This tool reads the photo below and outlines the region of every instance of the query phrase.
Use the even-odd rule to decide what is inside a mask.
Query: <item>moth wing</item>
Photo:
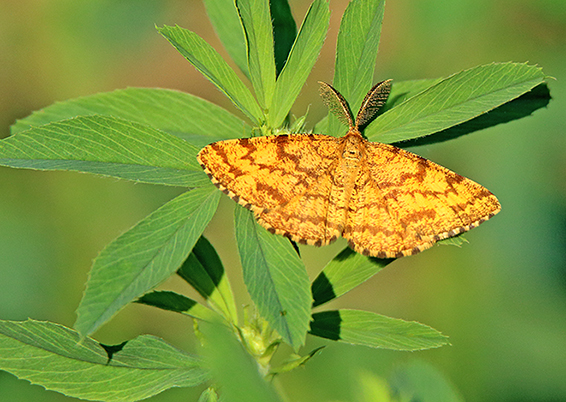
[[[378,143],[367,143],[366,167],[361,172],[356,182],[352,196],[350,212],[343,235],[357,252],[382,258],[389,257],[397,257],[415,254],[429,247],[439,240],[457,235],[477,226],[500,211],[500,205],[496,197],[484,187],[437,164],[419,156],[390,145]]]
[[[284,235],[300,242],[319,245],[326,244],[337,234],[326,229],[326,214],[328,210],[329,193],[332,187],[333,170],[337,164],[339,140],[331,136],[312,134],[299,134],[261,137],[222,141],[211,144],[202,149],[198,156],[198,160],[215,185],[236,201],[254,212],[260,224],[275,233]]]

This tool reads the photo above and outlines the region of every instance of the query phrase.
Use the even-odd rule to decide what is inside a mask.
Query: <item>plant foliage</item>
[[[163,26],[157,29],[186,59],[232,101],[242,114],[238,116],[193,95],[162,89],[132,88],[59,102],[13,124],[12,135],[0,142],[0,165],[40,170],[69,170],[146,183],[184,187],[187,191],[159,208],[105,247],[94,262],[73,330],[52,323],[0,321],[0,368],[49,389],[82,399],[127,401],[147,398],[170,387],[198,385],[212,375],[231,401],[250,400],[249,392],[262,400],[280,400],[276,393],[261,377],[291,370],[309,360],[317,351],[295,356],[280,368],[271,367],[271,358],[282,341],[298,351],[308,334],[357,345],[398,350],[419,350],[447,345],[447,337],[425,325],[356,310],[311,311],[351,290],[394,261],[361,256],[346,248],[331,260],[312,283],[294,246],[285,238],[271,235],[256,223],[251,214],[238,206],[235,211],[236,238],[246,285],[258,313],[240,320],[230,285],[218,254],[202,233],[214,214],[220,197],[194,158],[201,147],[216,140],[284,131],[304,121],[290,122],[289,112],[316,61],[328,31],[330,12],[327,0],[313,0],[298,31],[286,0],[205,0],[207,11],[227,52],[251,84],[254,93],[222,57],[196,33],[177,26]],[[368,139],[388,143],[442,141],[530,114],[549,100],[541,68],[520,63],[496,63],[475,67],[441,79],[393,82],[392,92],[380,115],[364,130]],[[352,0],[344,13],[338,37],[333,84],[357,110],[367,90],[372,86],[384,9],[384,0]],[[208,364],[151,336],[142,336],[114,347],[102,345],[88,337],[132,301],[194,317],[207,340],[205,354]],[[181,294],[153,289],[175,273],[196,289],[206,302],[202,304]],[[326,117],[315,125],[315,131],[340,136],[342,128],[334,117]],[[205,391],[200,400],[218,400],[213,388]]]

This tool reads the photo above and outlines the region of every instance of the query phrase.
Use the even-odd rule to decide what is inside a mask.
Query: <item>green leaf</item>
[[[0,165],[41,170],[66,170],[79,171],[141,182],[176,186],[197,187],[207,185],[209,181],[196,160],[197,149],[185,141],[159,130],[146,126],[116,118],[95,115],[75,118],[52,123],[42,126],[34,127],[0,141]]]
[[[448,338],[432,328],[417,322],[410,322],[380,315],[370,312],[355,310],[335,310],[313,314],[310,333],[317,336],[347,343],[378,348],[413,351],[439,347],[448,344]]]
[[[470,120],[487,112],[522,95],[543,82],[545,75],[539,67],[516,63],[494,63],[489,65],[475,67],[453,75],[380,115],[366,128],[365,135],[371,141],[377,141],[385,143],[392,143],[429,135],[449,128]]]
[[[241,137],[243,132],[249,131],[250,127],[243,121],[221,107],[193,95],[174,90],[150,88],[129,88],[96,94],[56,103],[33,113],[29,116],[16,122],[11,128],[12,134],[26,130],[33,126],[38,126],[78,116],[97,115],[111,116],[135,122],[161,130],[177,136],[190,142],[198,147],[204,146],[213,141]]]
[[[253,85],[256,96],[261,107],[267,109],[271,103],[275,86],[276,72],[274,54],[273,29],[271,19],[269,0],[236,0],[236,6],[239,12],[246,38],[248,66],[250,75],[250,79]]]
[[[443,80],[441,78],[437,78],[435,79],[422,79],[416,80],[394,81],[393,80],[390,94],[385,104],[377,113],[381,114],[410,98],[420,93]]]
[[[153,336],[144,335],[129,341],[118,347],[104,347],[90,338],[82,339],[77,332],[57,324],[29,320],[24,322],[0,321],[0,368],[30,382],[72,397],[90,400],[119,401],[135,401],[149,397],[172,387],[184,387],[195,386],[202,383],[208,379],[208,374],[199,360]]]
[[[237,324],[238,320],[237,312],[233,294],[221,261],[216,251],[207,239],[201,236],[190,254],[177,273],[193,287],[209,304],[213,309],[221,314],[230,322]]]
[[[273,29],[274,45],[274,52],[277,76],[280,73],[284,66],[296,37],[297,29],[289,4],[287,0],[270,0],[270,7]]]
[[[234,0],[204,0],[207,13],[217,35],[221,41],[224,47],[232,59],[248,79],[249,75],[246,50],[245,36],[239,15]]]
[[[257,102],[249,90],[231,68],[213,48],[195,33],[177,26],[173,27],[165,26],[162,28],[158,28],[159,32],[199,71],[216,86],[252,121],[255,126],[260,126],[263,119],[263,113]]]
[[[364,256],[347,247],[325,266],[322,271],[312,284],[312,291],[314,302],[312,307],[316,307],[342,295],[356,287],[367,280],[387,265],[395,260],[393,259],[381,259]]]
[[[325,39],[329,24],[330,14],[328,3],[324,0],[315,0],[309,9],[307,13],[291,50],[286,63],[277,80],[272,106],[270,109],[271,117],[271,122],[274,127],[280,127],[290,110],[313,67],[319,54]]]
[[[283,339],[295,349],[304,344],[310,318],[310,308],[312,301],[308,276],[301,260],[288,239],[281,236],[274,236],[255,222],[252,213],[238,206],[235,212],[235,226],[237,243],[243,270],[244,280],[251,297],[258,309],[260,314]]]
[[[541,83],[526,93],[486,113],[480,115],[472,119],[431,135],[398,142],[397,146],[409,147],[432,144],[453,139],[483,129],[529,116],[537,110],[547,106],[551,98],[549,89],[546,83]],[[431,79],[396,81],[392,82],[392,91],[386,103],[377,114],[382,114],[387,111],[443,80],[439,79]],[[313,131],[317,133],[327,133],[328,117],[327,115],[317,123]],[[347,129],[343,128],[339,134],[345,134]]]
[[[192,299],[180,294],[170,291],[153,291],[144,295],[135,301],[137,303],[155,307],[160,309],[184,314],[196,319],[207,321],[219,320],[219,317],[214,312]]]
[[[366,93],[373,85],[373,78],[379,43],[384,10],[385,0],[352,0],[343,15],[337,42],[335,72],[333,85],[349,102],[352,112],[356,114]],[[335,117],[329,116],[328,134],[336,136],[342,133],[343,127]]]
[[[207,365],[210,367],[212,375],[221,393],[221,400],[232,402],[248,402],[252,401],[271,402],[277,402],[281,400],[269,383],[262,378],[257,362],[253,360],[251,356],[226,326],[215,324],[203,323],[199,327],[206,338],[204,351]]]
[[[95,260],[90,275],[85,293],[77,311],[78,317],[74,327],[83,335],[91,334],[127,304],[157,286],[175,272],[192,249],[216,210],[219,198],[219,193],[212,185],[185,192],[158,209],[108,245]]]
[[[480,130],[504,123],[519,119],[530,115],[539,109],[547,106],[551,98],[549,89],[546,83],[538,85],[528,92],[490,111],[472,119],[437,133],[428,136],[417,138],[403,142],[403,147],[408,147],[431,144],[452,139]]]

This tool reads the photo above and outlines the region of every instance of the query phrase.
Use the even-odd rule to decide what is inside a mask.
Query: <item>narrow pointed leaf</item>
[[[281,236],[274,236],[257,224],[251,212],[237,206],[235,214],[235,226],[237,243],[243,270],[244,280],[251,297],[258,309],[260,314],[279,334],[286,342],[296,349],[304,343],[310,317],[310,308],[312,301],[308,277],[304,265],[288,239]]]
[[[192,249],[216,210],[219,198],[219,194],[212,185],[186,192],[166,204],[141,221],[135,226],[108,245],[95,260],[90,275],[85,293],[77,311],[78,317],[74,327],[83,335],[91,334],[127,304],[157,286],[177,270]]]
[[[165,26],[162,28],[158,28],[159,32],[199,71],[216,86],[258,127],[263,120],[263,113],[253,95],[236,74],[217,52],[214,48],[213,48],[195,33],[177,26],[175,27]]]
[[[516,63],[494,63],[488,65],[475,67],[453,75],[380,115],[365,129],[365,135],[369,140],[390,143],[426,136],[452,127],[470,120],[494,109],[522,95],[543,82],[546,77],[539,67]]]
[[[348,101],[352,110],[356,114],[366,93],[373,85],[373,78],[379,43],[384,10],[385,0],[352,0],[343,15],[338,36],[334,77],[333,85]],[[328,134],[336,136],[342,134],[342,127],[334,117],[329,116]]]
[[[246,39],[248,64],[250,79],[253,85],[256,96],[261,107],[266,109],[271,103],[275,86],[276,72],[274,54],[273,29],[269,4],[269,0],[236,0],[236,5],[240,15],[244,29]]]
[[[204,0],[207,13],[217,35],[228,53],[232,59],[244,74],[249,78],[245,39],[245,36],[239,15],[234,0]]]
[[[12,134],[26,130],[33,126],[38,126],[79,116],[97,115],[111,116],[153,127],[184,139],[199,147],[218,140],[241,137],[242,133],[250,130],[249,126],[243,121],[224,109],[203,99],[187,93],[167,89],[147,88],[127,88],[104,93],[100,93],[56,103],[33,113],[29,116],[16,122],[11,128]]]
[[[184,314],[196,319],[207,321],[211,321],[218,320],[220,317],[211,310],[200,304],[196,301],[185,296],[171,291],[153,291],[144,295],[135,301],[137,303],[159,308],[160,309]]]
[[[277,76],[280,73],[284,66],[297,35],[297,27],[287,0],[272,0],[270,3],[271,18],[273,27],[274,47],[274,52]]]
[[[271,117],[271,121],[274,127],[279,127],[283,122],[300,92],[317,59],[325,39],[328,28],[330,16],[329,6],[326,0],[315,0],[309,9],[298,33],[286,63],[277,80],[272,106],[270,109]]]
[[[186,281],[206,300],[213,309],[221,314],[229,321],[235,324],[238,323],[237,311],[232,291],[225,272],[224,268],[220,259],[214,248],[207,239],[201,236],[192,251],[177,272]]]
[[[91,338],[82,339],[78,333],[68,328],[53,323],[28,320],[24,322],[0,321],[0,368],[30,382],[72,397],[88,400],[121,401],[135,401],[152,396],[172,387],[186,387],[199,385],[208,379],[208,373],[199,360],[155,337],[147,335],[141,336],[127,342],[119,347],[105,348]],[[115,349],[114,353],[108,354],[110,349]]]
[[[310,333],[317,336],[341,342],[378,348],[412,351],[439,347],[448,344],[448,338],[436,330],[420,323],[387,317],[370,312],[355,310],[335,310],[313,314]]]
[[[364,256],[347,247],[325,266],[322,271],[312,284],[312,291],[314,302],[312,307],[316,307],[342,295],[366,281],[383,268],[395,259],[381,259]]]
[[[208,185],[208,181],[196,160],[197,148],[181,139],[151,127],[112,117],[94,115],[65,120],[29,129],[0,141],[0,164],[5,166],[43,170],[66,170],[79,171],[141,182],[176,186],[197,187]]]

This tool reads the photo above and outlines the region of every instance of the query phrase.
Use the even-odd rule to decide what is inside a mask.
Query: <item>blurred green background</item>
[[[499,196],[503,210],[497,217],[465,236],[471,242],[460,248],[440,246],[416,256],[398,260],[361,286],[328,307],[358,308],[428,324],[450,336],[452,346],[418,353],[394,352],[334,344],[310,337],[305,352],[325,343],[329,346],[304,368],[281,376],[278,381],[290,401],[357,401],[359,378],[369,372],[387,379],[397,367],[417,359],[429,362],[454,384],[466,401],[566,401],[566,111],[566,3],[562,0],[390,0],[386,6],[376,78],[400,80],[446,76],[467,68],[496,61],[525,61],[542,66],[547,74],[557,79],[548,81],[553,99],[548,107],[527,118],[481,131],[449,142],[411,149],[480,183]],[[155,30],[153,25],[176,24],[197,32],[219,50],[221,46],[208,22],[202,1],[188,0],[0,0],[0,137],[6,137],[14,120],[59,100],[132,86],[172,88],[190,92],[233,110],[228,100],[184,60]],[[39,319],[72,326],[92,260],[107,243],[160,205],[183,190],[131,183],[74,173],[29,171],[0,168],[0,319]],[[103,343],[118,343],[142,333],[154,334],[192,352],[196,343],[190,320],[143,306],[129,306],[94,336]],[[347,0],[331,0],[332,24],[324,49],[293,111],[298,116],[308,109],[311,124],[327,113],[318,98],[317,80],[332,81],[336,34]],[[224,197],[217,215],[205,233],[224,260],[240,306],[249,302],[242,280],[231,226],[233,203]],[[72,400],[0,372],[0,401],[61,401]],[[345,244],[340,242],[322,249],[302,248],[311,279]],[[156,401],[197,400],[202,389],[172,389],[152,399]],[[304,0],[292,0],[290,4],[299,23],[309,4]],[[187,287],[174,278],[163,286],[192,295]]]

